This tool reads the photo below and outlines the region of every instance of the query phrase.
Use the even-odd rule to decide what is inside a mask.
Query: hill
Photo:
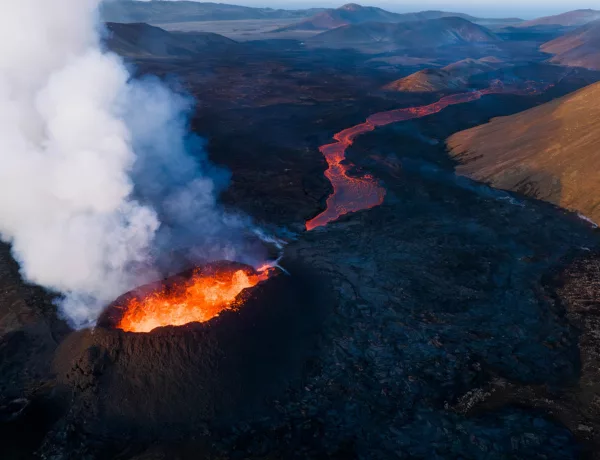
[[[550,61],[554,63],[569,66],[583,67],[591,69],[600,70],[600,20],[596,20],[542,45],[541,51],[555,55]]]
[[[236,42],[220,35],[211,33],[171,33],[157,27],[141,23],[126,24],[114,23],[110,23],[106,25],[108,32],[105,42],[107,47],[114,52],[122,56],[139,58],[144,57],[190,57],[207,50],[212,50],[237,45]]]
[[[557,15],[543,17],[521,23],[516,27],[522,27],[555,26],[562,26],[575,27],[583,25],[595,20],[600,19],[600,11],[589,9],[582,9],[568,12]]]
[[[265,8],[257,8],[217,3],[186,1],[146,1],[124,0],[122,1],[109,1],[101,3],[100,12],[103,22],[136,23],[170,23],[179,22],[202,21],[246,20],[255,19],[287,19],[302,18],[316,14],[322,9],[288,10]]]
[[[462,163],[457,168],[458,173],[490,184],[498,188],[516,191],[577,211],[600,223],[600,176],[597,172],[600,168],[600,107],[597,103],[600,97],[600,83],[596,83],[569,95],[515,115],[494,119],[490,123],[458,133],[448,139],[447,145],[452,156]]]
[[[395,50],[408,48],[419,49],[458,44],[493,42],[499,39],[487,29],[462,18],[452,17],[428,20],[399,23],[390,23],[372,22],[361,24],[343,26],[332,30],[321,33],[307,40],[310,44],[314,45],[334,48],[357,47],[364,47],[371,51]]]
[[[425,69],[398,80],[386,85],[385,89],[392,91],[411,92],[433,92],[463,89],[467,87],[470,77],[479,74],[493,71],[507,65],[494,57],[488,57],[479,59],[465,59],[441,68]]]
[[[336,9],[328,9],[297,23],[281,28],[280,31],[295,30],[329,30],[346,25],[370,22],[398,23],[403,22],[421,21],[431,19],[438,19],[442,17],[462,17],[465,19],[476,19],[470,16],[458,13],[451,13],[439,11],[428,11],[402,14],[394,13],[375,7],[366,7],[356,4],[348,4]]]

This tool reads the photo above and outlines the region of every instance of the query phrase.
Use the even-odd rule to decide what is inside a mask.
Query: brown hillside
[[[596,20],[541,46],[541,50],[554,56],[551,60],[551,62],[563,65],[581,67],[592,69],[600,70],[600,20]]]
[[[506,65],[499,60],[491,58],[473,59],[465,59],[449,65],[440,69],[425,69],[393,82],[386,86],[385,89],[393,91],[412,92],[434,92],[461,89],[465,88],[468,84],[470,77],[481,73],[490,72]]]
[[[600,107],[597,103],[600,97],[600,82],[564,97],[512,116],[494,119],[490,123],[458,133],[448,139],[447,144],[451,154],[462,164],[456,168],[458,173],[490,184],[498,188],[516,191],[578,211],[596,221],[600,222],[600,128]]]

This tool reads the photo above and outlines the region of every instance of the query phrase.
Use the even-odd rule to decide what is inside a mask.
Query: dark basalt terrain
[[[531,95],[497,94],[449,107],[436,114],[379,128],[357,138],[346,154],[354,175],[372,174],[387,191],[383,205],[347,216],[307,233],[304,222],[322,212],[332,187],[323,174],[327,166],[318,148],[339,132],[378,112],[433,103],[442,95],[386,92],[380,88],[425,67],[399,64],[384,68],[373,64],[372,57],[352,50],[308,49],[295,41],[277,40],[231,44],[226,54],[210,46],[195,48],[190,39],[191,55],[127,52],[127,59],[140,75],[152,74],[176,82],[198,100],[191,127],[206,140],[206,153],[213,162],[231,169],[231,185],[221,200],[281,234],[288,242],[280,265],[287,270],[243,294],[243,307],[202,324],[156,330],[149,334],[124,333],[105,322],[93,330],[71,331],[57,315],[52,294],[23,282],[7,245],[0,246],[0,457],[10,459],[119,460],[391,458],[550,459],[600,458],[600,376],[596,368],[598,355],[596,310],[600,297],[599,231],[572,212],[516,193],[501,191],[456,175],[444,142],[451,134],[543,104],[599,80],[598,73],[545,64],[534,39],[526,46],[504,39],[520,53],[512,55],[515,66],[472,76],[471,89],[486,88],[499,79],[507,83],[534,81],[555,85],[545,92]],[[407,53],[447,65],[472,56],[471,52],[457,46],[451,55],[412,50]],[[496,58],[507,51],[499,47]]]

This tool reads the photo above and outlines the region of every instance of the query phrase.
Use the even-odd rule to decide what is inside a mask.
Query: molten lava
[[[306,222],[306,229],[310,231],[336,220],[344,214],[372,208],[382,204],[385,197],[386,191],[373,176],[352,177],[347,174],[353,165],[344,164],[346,152],[358,136],[390,124],[431,115],[439,112],[449,106],[474,101],[486,95],[504,93],[523,95],[532,95],[548,89],[552,84],[545,85],[527,81],[524,89],[508,88],[498,81],[486,89],[447,96],[430,105],[405,108],[374,114],[367,118],[366,122],[346,129],[334,135],[335,143],[327,144],[320,147],[320,151],[324,156],[329,166],[325,174],[330,181],[334,190],[327,200],[326,210],[314,218]]]
[[[243,290],[255,286],[269,277],[270,269],[252,273],[248,270],[224,270],[198,271],[188,280],[169,287],[165,287],[142,298],[130,298],[124,306],[116,307],[124,311],[117,327],[125,331],[140,333],[149,332],[159,327],[172,326],[179,326],[195,322],[205,322],[217,316],[224,310],[234,308],[236,299]]]

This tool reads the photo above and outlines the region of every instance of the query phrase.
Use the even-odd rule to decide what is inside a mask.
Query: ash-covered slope
[[[492,32],[463,18],[455,17],[450,17],[423,21],[410,22],[394,24],[390,23],[372,22],[361,24],[343,26],[320,34],[308,40],[311,44],[335,48],[353,47],[357,45],[370,46],[374,49],[392,49],[413,48],[418,49],[461,44],[490,43],[500,40]]]
[[[474,20],[475,18],[466,14],[437,11],[427,11],[412,13],[403,13],[405,14],[394,13],[375,7],[367,7],[351,3],[336,9],[330,9],[319,13],[311,17],[281,29],[281,31],[288,30],[327,30],[351,24],[359,24],[367,22],[381,22],[394,23],[418,21],[433,19],[438,19],[444,17],[461,17],[465,19]]]
[[[505,62],[493,57],[488,57],[479,59],[465,59],[439,69],[433,68],[425,69],[398,80],[386,85],[385,89],[392,91],[411,92],[434,92],[461,89],[465,88],[468,84],[470,77],[479,74],[496,70],[507,65]]]
[[[121,1],[106,1],[101,6],[101,16],[104,21],[109,22],[136,23],[134,22],[161,23],[200,21],[240,20],[261,19],[290,19],[311,16],[321,9],[289,10],[265,8],[257,8],[219,3],[186,1],[141,1],[123,0]]]
[[[597,102],[600,97],[600,84],[596,83],[574,93],[515,115],[494,119],[490,123],[458,133],[450,137],[447,142],[451,155],[461,163],[457,168],[458,173],[490,184],[498,188],[516,191],[577,211],[600,223],[600,174],[600,107]]]
[[[201,32],[193,33],[171,33],[159,28],[142,23],[127,24],[113,23],[107,23],[108,35],[105,40],[106,46],[111,50],[123,56],[140,58],[141,57],[190,57],[204,51],[236,46],[237,42],[217,34]]]
[[[600,70],[600,19],[589,23],[577,29],[551,41],[541,46],[541,51],[554,55],[550,61],[558,64],[570,66],[583,67],[591,69]]]
[[[526,21],[516,26],[521,28],[543,26],[561,26],[574,27],[583,25],[600,18],[600,11],[591,9],[580,9],[556,15],[543,17],[528,21]]]

